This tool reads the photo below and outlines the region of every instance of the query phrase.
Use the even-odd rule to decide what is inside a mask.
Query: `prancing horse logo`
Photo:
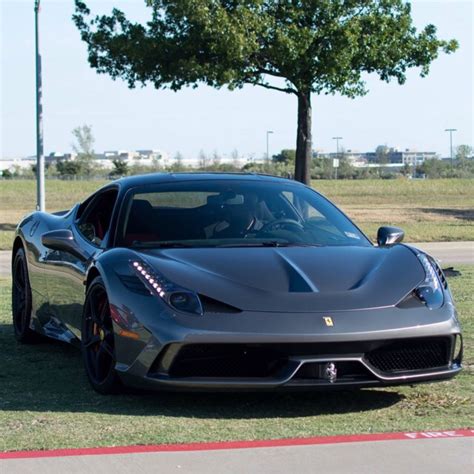
[[[323,317],[323,319],[327,327],[333,327],[334,325],[333,321],[331,317],[325,316],[327,317]]]

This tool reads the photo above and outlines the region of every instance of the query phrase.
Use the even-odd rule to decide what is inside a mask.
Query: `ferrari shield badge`
[[[323,318],[323,319],[327,327],[331,327],[335,325],[334,324],[332,318],[328,316],[324,317]]]

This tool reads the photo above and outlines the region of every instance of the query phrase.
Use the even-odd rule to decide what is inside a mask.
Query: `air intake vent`
[[[203,309],[205,313],[241,313],[242,311],[237,308],[209,297],[199,294],[199,298],[200,298]]]
[[[450,346],[449,338],[432,338],[430,339],[422,339],[397,341],[366,353],[365,358],[372,366],[382,372],[389,373],[404,372],[418,370],[434,369],[447,366],[449,362]]]
[[[441,283],[444,289],[447,289],[448,285],[444,273],[440,267],[438,266],[440,265],[435,264],[435,268],[439,277]]]

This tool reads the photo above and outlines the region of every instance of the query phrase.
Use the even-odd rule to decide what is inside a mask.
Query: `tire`
[[[86,374],[91,385],[100,394],[112,394],[120,392],[121,384],[115,369],[116,356],[115,356],[114,335],[107,294],[102,278],[97,276],[88,288],[83,313],[81,339],[81,351]]]
[[[19,248],[14,257],[12,269],[12,317],[15,337],[18,342],[25,344],[29,344],[37,342],[40,336],[30,328],[32,308],[32,298],[27,265],[26,256],[23,248]]]

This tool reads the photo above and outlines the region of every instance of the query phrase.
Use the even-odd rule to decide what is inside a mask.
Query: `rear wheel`
[[[39,339],[39,335],[30,328],[32,305],[31,289],[29,281],[26,256],[23,248],[20,248],[15,255],[12,268],[12,314],[15,338],[22,343],[31,343],[35,342]]]
[[[105,287],[101,278],[98,277],[94,279],[87,292],[82,324],[82,354],[85,368],[89,381],[94,389],[98,392],[104,394],[118,393],[120,387],[120,382],[117,374],[115,370],[115,365],[116,359],[115,354],[113,329],[108,299]]]

